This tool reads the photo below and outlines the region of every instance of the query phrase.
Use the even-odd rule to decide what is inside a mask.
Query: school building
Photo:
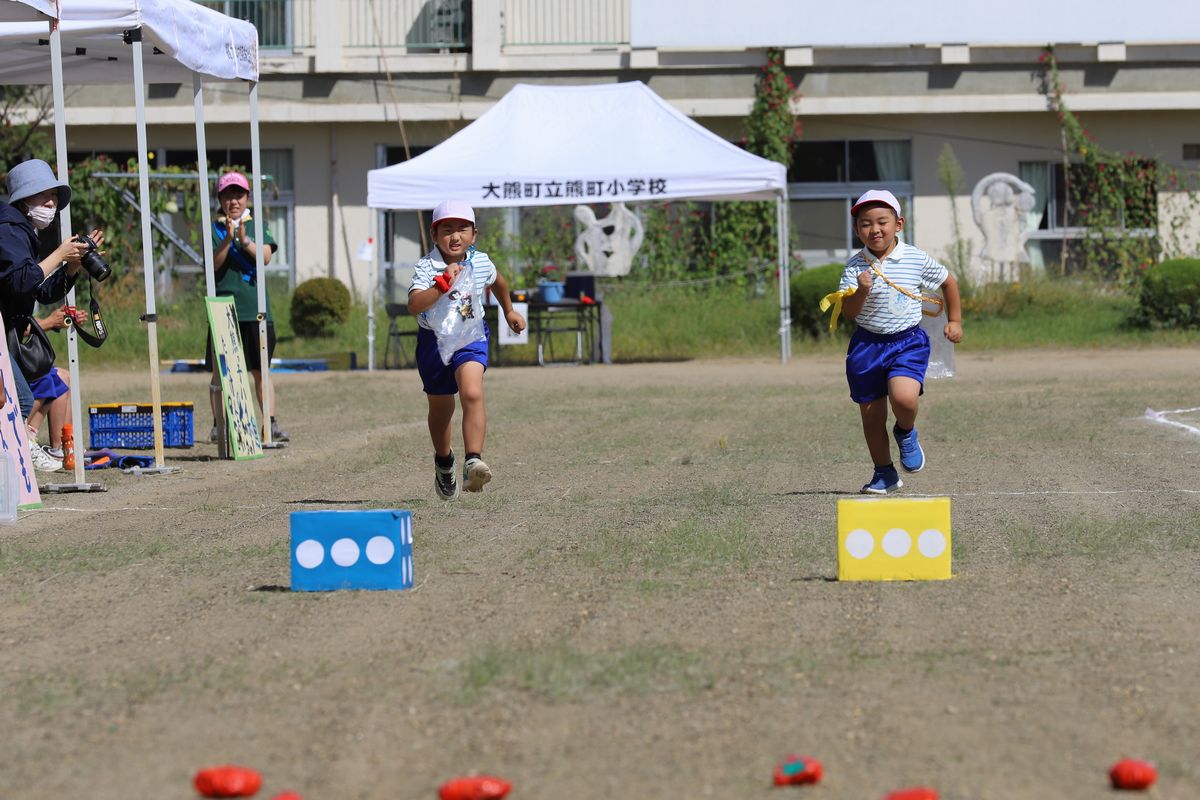
[[[365,296],[367,267],[357,251],[368,236],[367,171],[414,155],[438,144],[488,109],[516,83],[579,84],[640,80],[683,112],[731,141],[739,140],[767,48],[779,47],[799,92],[792,106],[804,125],[790,173],[791,218],[797,255],[810,265],[845,259],[856,243],[847,217],[850,200],[868,188],[888,188],[902,199],[909,222],[908,240],[941,257],[953,240],[951,203],[937,167],[947,144],[965,173],[956,206],[963,234],[979,246],[982,236],[971,217],[970,192],[990,172],[1012,172],[1038,189],[1029,250],[1033,263],[1056,260],[1063,245],[1088,233],[1066,214],[1059,125],[1039,90],[1039,55],[1053,43],[1067,90],[1066,101],[1104,148],[1156,157],[1176,167],[1200,167],[1200,22],[1186,0],[1142,0],[1136,13],[1112,0],[1069,0],[1050,4],[1021,0],[969,8],[944,0],[920,0],[872,9],[803,0],[348,0],[205,0],[205,4],[256,23],[262,42],[259,94],[264,170],[275,178],[277,190],[268,194],[269,220],[283,249],[271,266],[298,280],[332,274]],[[70,93],[67,116],[70,152],[128,153],[134,146],[134,110],[128,87],[87,87]],[[159,165],[194,161],[193,99],[190,85],[153,85],[148,98],[149,142]],[[204,90],[211,163],[249,163],[246,87],[214,83]],[[420,255],[415,213],[379,215],[383,262],[401,269]]]

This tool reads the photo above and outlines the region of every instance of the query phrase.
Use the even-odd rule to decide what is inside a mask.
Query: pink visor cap
[[[248,192],[250,191],[250,186],[246,177],[239,172],[228,172],[220,176],[217,183],[217,194],[232,186],[239,187]]]
[[[458,200],[447,200],[437,205],[433,210],[431,226],[436,226],[440,221],[451,219],[467,221],[474,225],[476,221],[474,212],[471,206],[465,202]]]
[[[881,203],[893,209],[898,218],[902,216],[899,202],[891,192],[886,190],[869,190],[861,195],[851,208],[851,215],[856,217],[860,208],[865,205],[872,203]]]

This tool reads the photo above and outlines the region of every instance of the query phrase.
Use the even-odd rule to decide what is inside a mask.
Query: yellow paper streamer
[[[844,299],[856,293],[858,286],[852,286],[848,288],[831,293],[825,296],[820,300],[819,305],[821,312],[823,313],[833,307],[833,312],[829,324],[829,331],[833,333],[836,329],[838,321],[842,314],[842,305]]]

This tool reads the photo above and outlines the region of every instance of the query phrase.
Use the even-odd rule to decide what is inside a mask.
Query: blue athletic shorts
[[[418,327],[416,350],[416,359],[418,371],[422,379],[424,392],[431,395],[452,395],[457,393],[459,389],[455,376],[458,367],[467,362],[477,362],[482,364],[486,370],[488,363],[488,343],[490,332],[486,321],[484,327],[484,339],[473,343],[455,352],[449,365],[443,364],[437,346],[436,335],[430,330],[422,327]]]
[[[888,396],[888,379],[899,376],[910,377],[921,383],[921,394],[930,354],[930,343],[927,333],[917,325],[909,329],[893,334],[876,334],[859,327],[850,340],[846,360],[846,373],[852,400],[860,404],[869,402]]]

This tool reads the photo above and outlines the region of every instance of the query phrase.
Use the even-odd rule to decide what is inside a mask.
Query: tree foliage
[[[792,146],[802,133],[802,127],[791,110],[791,102],[797,95],[795,85],[784,69],[782,49],[770,49],[756,81],[755,98],[746,125],[746,134],[741,144],[750,152],[790,167]],[[735,274],[745,272],[758,264],[771,264],[776,258],[776,219],[774,202],[725,202],[714,206],[710,254],[716,274]]]

